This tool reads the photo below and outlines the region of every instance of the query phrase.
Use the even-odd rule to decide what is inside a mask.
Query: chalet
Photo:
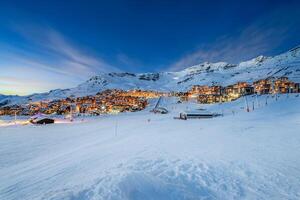
[[[231,85],[227,86],[225,89],[225,94],[231,99],[239,98],[240,96],[253,94],[254,92],[254,88],[247,83],[245,82],[238,82],[238,83]]]
[[[289,80],[288,81],[288,77],[281,77],[274,81],[274,93],[295,93],[299,92],[299,83],[295,83]]]
[[[223,99],[223,95],[219,94],[209,94],[207,95],[198,95],[197,100],[199,103],[208,104],[219,102],[222,102],[224,98]]]
[[[263,79],[253,82],[254,92],[254,93],[259,94],[267,94],[271,93],[272,89],[272,78],[267,78],[269,79]]]
[[[220,86],[214,86],[198,85],[194,85],[189,92],[188,92],[190,97],[194,96],[196,97],[198,95],[221,95],[223,91],[223,88]]]

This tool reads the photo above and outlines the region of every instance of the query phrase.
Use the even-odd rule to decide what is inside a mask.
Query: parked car
[[[168,113],[168,110],[166,108],[160,107],[156,107],[158,108],[154,108],[152,111],[153,113],[166,114]]]
[[[51,118],[46,115],[42,114],[37,114],[35,115],[30,118],[30,122],[33,124],[52,124],[56,121],[55,120]]]

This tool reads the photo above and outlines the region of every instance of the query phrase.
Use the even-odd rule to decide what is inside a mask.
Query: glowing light
[[[13,120],[6,121],[4,120],[0,120],[0,127],[14,126],[17,125],[26,125],[31,123],[27,120],[15,120],[17,121]]]

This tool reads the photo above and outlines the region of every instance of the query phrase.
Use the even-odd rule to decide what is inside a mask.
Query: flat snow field
[[[245,112],[245,99],[240,99],[231,103],[208,105],[199,105],[191,103],[176,104],[176,99],[164,99],[162,104],[170,110],[170,114],[162,115],[150,113],[149,108],[141,112],[85,118],[83,122],[37,126],[32,125],[0,127],[0,200],[70,199],[74,200],[95,199],[137,199],[141,200],[152,199],[269,199],[300,199],[300,97],[296,95],[280,95],[277,101],[269,95],[266,106],[266,96],[247,98],[251,112]],[[223,113],[223,117],[208,119],[178,120],[173,119],[182,110],[192,110],[200,107]]]

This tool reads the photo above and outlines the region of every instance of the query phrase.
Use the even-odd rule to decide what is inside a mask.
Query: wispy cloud
[[[119,53],[118,55],[117,53],[116,59],[120,65],[127,69],[129,71],[137,72],[137,71],[141,70],[142,67],[143,69],[144,64],[139,60],[135,58],[130,57],[127,55],[123,53]]]
[[[36,91],[32,90],[33,88],[38,91],[39,91],[39,87],[38,89],[37,86],[43,88],[55,88],[59,87],[59,83],[55,82],[50,82],[39,80],[34,80],[31,78],[24,77],[20,77],[0,76],[0,93],[7,94],[16,94],[16,90],[18,95],[24,95],[35,92]]]
[[[74,86],[92,76],[102,72],[120,71],[119,69],[109,64],[99,57],[94,54],[89,50],[81,48],[69,41],[67,38],[57,31],[51,28],[39,27],[15,26],[14,29],[25,41],[23,45],[19,46],[13,46],[10,44],[0,44],[2,50],[0,50],[0,68],[4,70],[6,75],[11,77],[9,83],[0,76],[0,83],[2,86],[6,85],[5,91],[11,86],[12,93],[23,94],[33,92],[43,92],[54,87],[64,88]],[[25,87],[15,87],[20,84],[20,80],[25,81],[23,85],[32,88],[30,89],[25,89]],[[26,80],[26,76],[31,77],[30,80]]]
[[[288,7],[290,8],[281,8],[281,10],[276,10],[257,20],[245,27],[244,29],[237,31],[231,35],[225,35],[218,38],[213,42],[199,45],[196,51],[188,53],[172,64],[168,68],[169,71],[177,71],[187,67],[207,61],[212,62],[224,61],[232,63],[236,63],[262,55],[267,54],[278,47],[288,39],[291,34],[295,34],[296,30],[299,30],[300,20],[300,15],[295,9]]]
[[[74,45],[68,40],[60,33],[52,28],[46,27],[48,28],[42,27],[44,28],[36,27],[27,27],[22,26],[15,29],[22,35],[30,41],[36,44],[38,49],[45,54],[50,57],[55,57],[63,63],[65,62],[71,64],[73,63],[75,68],[78,70],[82,69],[82,73],[87,71],[93,73],[102,72],[119,71],[119,69],[109,64],[102,59],[98,56],[93,56],[92,52],[85,49],[78,48],[78,46]],[[58,67],[68,71],[68,68],[62,65]]]

